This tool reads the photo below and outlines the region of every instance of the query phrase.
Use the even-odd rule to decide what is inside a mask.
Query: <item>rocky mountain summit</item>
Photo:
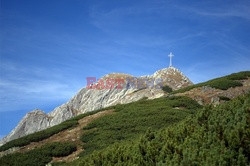
[[[58,124],[68,119],[80,114],[92,111],[114,105],[119,104],[123,104],[128,103],[139,100],[146,97],[146,98],[151,99],[158,98],[164,95],[165,92],[160,88],[159,89],[160,85],[169,86],[174,90],[182,88],[193,84],[182,72],[177,69],[173,67],[169,67],[157,71],[152,75],[137,77],[133,77],[132,75],[120,73],[114,73],[108,74],[102,77],[103,80],[106,80],[110,78],[115,79],[119,78],[124,80],[121,89],[117,88],[118,85],[114,85],[114,88],[102,89],[90,89],[87,87],[83,88],[71,99],[66,103],[56,108],[47,114],[41,110],[37,109],[27,113],[23,119],[19,123],[10,133],[0,141],[0,145],[4,144],[9,141],[19,138],[28,134],[36,132]],[[135,83],[130,80],[133,80],[137,83],[142,80],[145,85],[145,81],[151,82],[151,86],[146,86],[143,88],[134,87]],[[93,84],[98,86],[98,83]],[[154,81],[158,79],[158,82]]]

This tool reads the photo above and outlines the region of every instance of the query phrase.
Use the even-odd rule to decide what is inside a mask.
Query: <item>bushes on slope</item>
[[[217,89],[226,90],[232,87],[242,86],[242,83],[236,80],[240,80],[247,79],[249,76],[250,78],[250,71],[242,71],[244,72],[234,73],[230,75],[219,78],[214,79],[209,81],[197,84],[186,87],[172,92],[174,94],[178,93],[182,93],[190,90],[194,88],[196,88],[204,86],[209,86]]]
[[[200,111],[196,114],[175,126],[172,126],[158,132],[147,131],[140,139],[129,143],[128,142],[116,144],[100,151],[96,151],[89,155],[82,158],[73,164],[76,165],[146,165],[196,165],[235,165],[244,166],[249,164],[250,160],[250,130],[249,126],[250,112],[250,95],[246,95],[246,96],[235,99],[215,108],[207,107]]]
[[[228,101],[230,100],[231,99],[225,96],[218,96],[220,100],[227,101]]]
[[[173,91],[172,88],[166,85],[167,86],[163,86],[162,89],[164,91],[168,93],[172,92]]]
[[[78,123],[77,121],[69,120],[57,125],[52,127],[45,130],[44,130],[37,132],[28,135],[11,141],[7,143],[0,147],[0,151],[4,151],[10,148],[14,147],[18,147],[27,145],[31,143],[32,142],[37,142],[50,137],[51,136],[62,131],[77,125]]]
[[[143,100],[129,104],[119,105],[115,106],[115,113],[111,115],[102,117],[94,121],[84,128],[85,131],[81,139],[84,143],[84,151],[82,155],[86,155],[91,153],[92,151],[104,148],[116,142],[119,142],[123,140],[131,140],[146,132],[146,131],[150,126],[153,130],[157,130],[176,123],[184,119],[188,116],[193,113],[194,110],[201,107],[198,103],[191,99],[187,97],[167,97],[151,100]]]
[[[51,136],[60,132],[78,125],[78,120],[79,120],[87,116],[92,115],[98,112],[109,109],[111,109],[114,107],[107,107],[109,108],[105,108],[94,111],[79,115],[59,124],[44,130],[30,134],[26,136],[13,140],[7,143],[0,147],[0,152],[3,151],[7,150],[10,148],[15,147],[19,147],[27,145],[31,143],[32,142],[37,142],[45,139],[51,137]]]
[[[55,143],[50,143],[43,146],[39,148],[23,153],[16,153],[7,155],[0,158],[0,165],[3,166],[21,166],[19,165],[28,166],[43,166],[50,162],[52,159],[52,157],[60,157],[67,156],[76,150],[76,146],[74,144],[66,142],[53,142]]]

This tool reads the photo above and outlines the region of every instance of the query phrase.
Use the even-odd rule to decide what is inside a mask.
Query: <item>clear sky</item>
[[[174,53],[173,66],[179,69],[195,83],[231,73],[250,69],[250,0],[211,0],[207,1],[177,0],[98,0],[1,0],[0,17],[0,107],[0,136],[6,135],[26,113],[34,109],[39,108],[47,112],[67,101],[82,87],[86,86],[86,77],[100,77],[111,72],[119,72],[128,73],[136,76],[152,74],[157,70],[167,67],[169,62],[167,55],[170,51]]]

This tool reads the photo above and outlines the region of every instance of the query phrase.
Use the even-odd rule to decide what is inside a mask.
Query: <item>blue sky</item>
[[[26,113],[34,109],[39,108],[47,112],[70,99],[80,88],[86,86],[86,77],[99,77],[111,72],[118,72],[129,73],[136,76],[151,74],[157,70],[168,66],[168,55],[171,50],[174,54],[173,65],[178,68],[195,83],[231,73],[250,69],[250,2],[242,0],[205,1],[147,0],[143,1],[105,0],[48,0],[44,1],[26,0],[1,0],[0,31],[0,130],[0,136],[6,135]]]

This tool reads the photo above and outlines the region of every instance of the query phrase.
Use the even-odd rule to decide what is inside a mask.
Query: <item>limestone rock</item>
[[[32,133],[48,128],[50,125],[50,117],[44,112],[41,110],[37,109],[35,110],[30,112],[26,114],[16,127],[17,128],[13,129],[9,135],[5,137],[1,141],[2,144],[9,141],[26,135]]]

